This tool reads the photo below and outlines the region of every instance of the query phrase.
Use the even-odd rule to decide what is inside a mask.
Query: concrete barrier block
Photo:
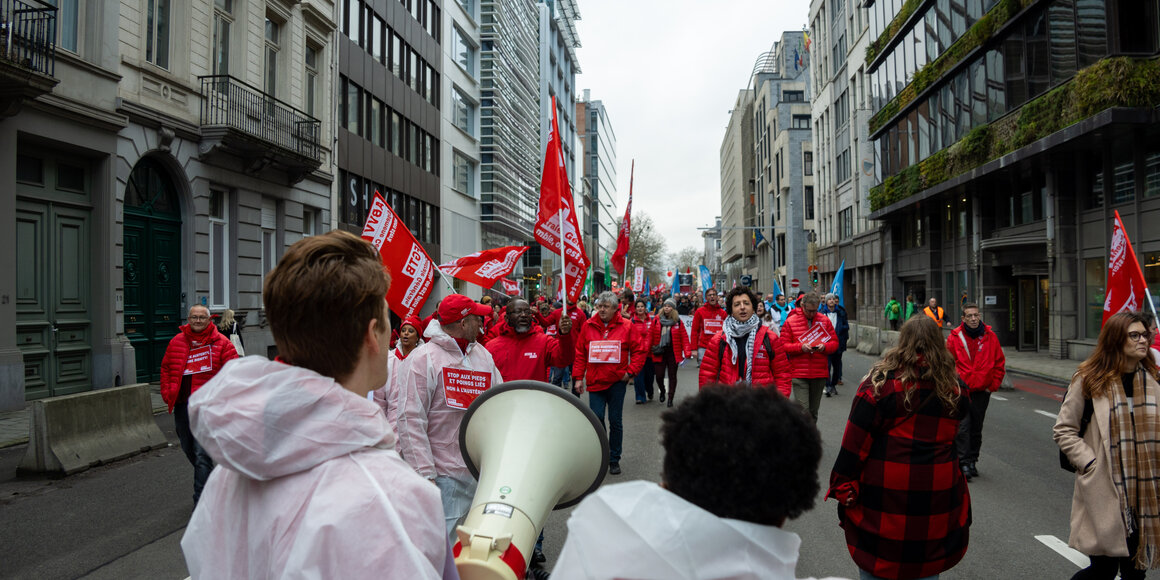
[[[862,325],[851,321],[850,325],[849,334],[846,346],[848,350],[856,350],[859,342],[858,338],[860,329]]]
[[[884,352],[889,349],[897,346],[899,338],[899,331],[883,330],[881,333],[881,352]]]
[[[867,325],[859,327],[859,334],[857,351],[865,354],[877,356],[881,351],[880,340],[881,329]]]
[[[48,473],[60,475],[69,475],[97,465],[121,459],[146,451],[166,446],[168,442],[154,421],[148,384],[143,383],[33,401],[29,408],[29,443],[18,471],[26,473]]]

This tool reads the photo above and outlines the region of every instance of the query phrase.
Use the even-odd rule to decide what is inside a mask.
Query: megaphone
[[[486,391],[471,404],[461,422],[459,439],[461,452],[467,466],[479,482],[471,509],[456,531],[457,541],[452,550],[460,577],[464,580],[519,580],[525,576],[528,557],[550,511],[574,505],[601,485],[608,466],[609,443],[603,426],[593,412],[568,391],[541,381],[522,380],[502,383]]]

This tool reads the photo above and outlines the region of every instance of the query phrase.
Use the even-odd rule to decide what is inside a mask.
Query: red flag
[[[616,249],[610,260],[612,266],[620,276],[624,274],[626,257],[629,250],[629,235],[630,231],[634,169],[635,162],[633,160],[630,172],[630,189],[625,214],[619,229]]]
[[[510,246],[476,252],[439,266],[440,271],[450,276],[490,289],[501,278],[509,274],[516,266],[520,257],[530,248],[526,246]]]
[[[513,296],[520,294],[520,287],[519,282],[505,278],[501,280],[504,290],[506,294]]]
[[[563,248],[564,273],[568,283],[567,294],[570,301],[578,300],[583,291],[586,273],[590,263],[583,246],[580,229],[578,224],[561,148],[555,109],[555,96],[552,100],[552,130],[544,158],[538,216],[534,231],[534,238],[551,252],[560,254]],[[561,216],[564,222],[561,229]]]
[[[404,319],[417,314],[431,293],[432,289],[434,265],[430,258],[380,194],[376,191],[361,237],[371,242],[380,253],[384,266],[391,275],[391,284],[386,297],[391,310]]]
[[[1107,286],[1103,317],[1104,324],[1110,316],[1122,311],[1136,311],[1141,309],[1147,296],[1147,288],[1143,274],[1118,212],[1116,211],[1109,258]]]

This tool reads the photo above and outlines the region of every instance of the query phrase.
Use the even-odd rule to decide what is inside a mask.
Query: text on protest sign
[[[442,371],[445,398],[448,406],[457,409],[467,409],[474,400],[491,386],[492,375],[490,373],[449,367],[444,367]]]

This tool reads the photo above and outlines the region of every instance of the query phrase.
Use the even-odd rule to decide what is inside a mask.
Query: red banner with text
[[[368,240],[379,251],[383,264],[392,278],[386,298],[391,310],[403,319],[416,315],[432,292],[434,264],[428,255],[377,190],[362,233],[362,238]]]
[[[529,248],[525,246],[510,246],[476,252],[444,264],[437,267],[445,274],[490,289],[501,278],[511,273],[517,264],[520,258]]]

